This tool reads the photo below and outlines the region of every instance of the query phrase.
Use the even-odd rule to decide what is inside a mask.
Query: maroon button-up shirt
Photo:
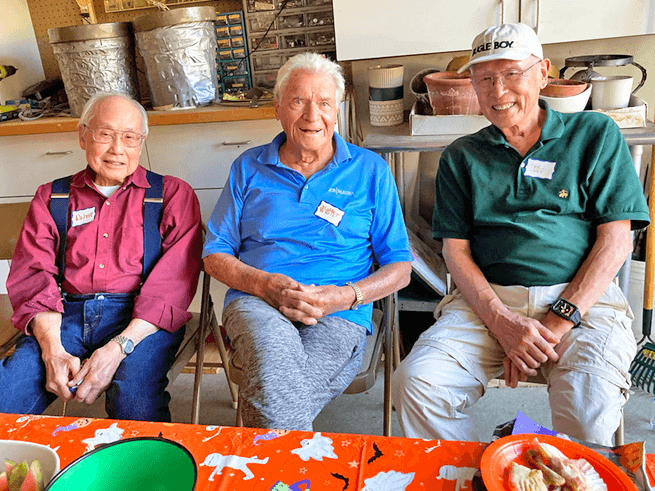
[[[201,264],[202,233],[199,203],[193,189],[185,182],[175,177],[163,176],[163,212],[159,230],[162,237],[162,255],[141,287],[143,248],[143,200],[148,183],[145,169],[140,166],[111,197],[107,198],[95,188],[88,168],[74,175],[71,180],[70,201],[71,219],[67,236],[64,279],[61,286],[63,291],[73,294],[106,293],[137,293],[132,317],[145,320],[172,333],[192,317],[187,311],[196,290]],[[58,270],[55,262],[59,245],[59,235],[49,209],[52,185],[48,183],[39,187],[32,202],[16,247],[7,281],[7,289],[14,311],[12,322],[16,328],[25,332],[30,321],[38,312],[49,311],[63,312],[63,300],[56,281]]]

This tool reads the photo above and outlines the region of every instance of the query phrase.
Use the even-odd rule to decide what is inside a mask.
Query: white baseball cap
[[[526,24],[518,23],[512,23],[488,28],[477,36],[472,44],[472,50],[469,61],[459,69],[458,73],[468,70],[472,65],[483,62],[497,60],[522,60],[533,55],[543,60],[543,50],[534,30]]]

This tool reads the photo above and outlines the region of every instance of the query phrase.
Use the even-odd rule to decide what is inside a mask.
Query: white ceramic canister
[[[591,96],[593,109],[612,110],[610,109],[624,108],[628,106],[632,89],[633,77],[629,76],[600,76],[589,79],[592,85],[592,91]]]
[[[404,94],[403,87],[404,65],[385,65],[370,67],[368,71],[369,75],[369,100],[370,122],[372,126],[392,126],[402,124],[404,119],[404,107],[403,100]]]

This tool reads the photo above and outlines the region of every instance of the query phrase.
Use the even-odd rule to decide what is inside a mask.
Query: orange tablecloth
[[[277,431],[258,429],[63,417],[0,414],[0,439],[29,441],[47,445],[56,450],[60,458],[62,468],[77,458],[101,444],[127,438],[159,435],[184,445],[193,455],[198,466],[197,491],[286,490],[282,483],[296,490],[332,490],[362,491],[427,490],[457,491],[471,489],[471,478],[479,466],[485,443],[441,441],[347,434]]]

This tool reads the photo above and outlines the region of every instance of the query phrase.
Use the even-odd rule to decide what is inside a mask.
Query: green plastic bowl
[[[186,448],[176,442],[160,437],[142,437],[122,440],[98,448],[82,456],[67,466],[55,476],[44,491],[83,491],[87,490],[100,491],[123,491],[131,489],[142,491],[194,491],[197,479],[197,467],[194,458]]]

